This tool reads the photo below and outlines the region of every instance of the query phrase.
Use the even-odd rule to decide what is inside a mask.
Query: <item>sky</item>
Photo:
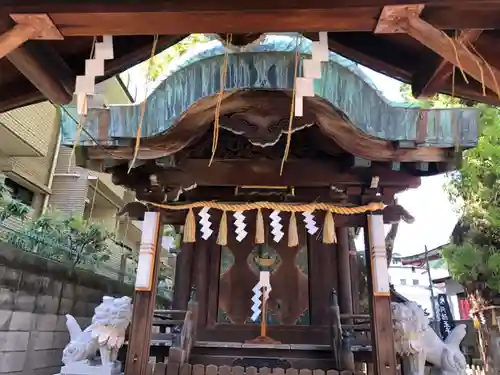
[[[398,203],[415,217],[415,222],[411,224],[401,223],[398,230],[398,234],[396,238],[394,252],[405,256],[423,252],[426,245],[429,250],[447,243],[458,218],[443,188],[447,178],[443,175],[429,177],[423,177],[419,188],[406,191],[398,196]],[[400,82],[361,66],[359,67],[366,73],[384,96],[391,101],[402,102],[403,98],[400,94]],[[128,70],[122,77],[126,83],[130,81],[130,88],[137,101],[142,100],[146,95],[144,82],[147,69],[144,62]],[[362,239],[358,239],[357,246],[361,249],[363,245]],[[133,89],[138,87],[143,89]]]

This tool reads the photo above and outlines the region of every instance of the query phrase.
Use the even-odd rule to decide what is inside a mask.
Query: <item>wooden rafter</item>
[[[75,75],[58,54],[47,45],[43,44],[32,44],[28,43],[9,53],[6,57],[40,92],[49,100],[56,104],[66,104],[72,101],[75,78]]]
[[[428,97],[432,96],[442,88],[452,75],[454,65],[440,56],[436,56],[436,61],[429,67],[424,67],[413,76],[412,81],[412,90],[413,96],[417,98],[424,97]],[[475,29],[473,30],[461,30],[457,38],[461,42],[466,44],[475,42],[481,34],[482,30]]]
[[[0,58],[5,56],[26,42],[31,39],[47,39],[52,40],[63,39],[63,37],[46,14],[40,14],[16,15],[14,14],[10,17],[17,23],[10,29],[0,35]]]
[[[407,81],[411,79],[411,74],[408,73],[408,65],[414,64],[414,59],[405,51],[401,51],[398,54],[384,53],[386,51],[392,51],[396,48],[393,43],[382,38],[376,38],[370,33],[358,33],[354,32],[350,33],[328,33],[328,40],[329,49],[349,59],[365,66],[376,66],[378,71],[403,81]],[[318,33],[303,33],[304,37],[314,40],[318,38]],[[373,56],[373,51],[380,51],[384,58],[382,59]],[[403,65],[407,69],[402,69]]]
[[[0,33],[5,32],[0,38],[5,42],[3,50],[0,46],[1,53],[9,52],[4,56],[13,65],[49,100],[58,104],[68,104],[72,99],[72,94],[74,86],[75,75],[63,60],[51,47],[46,41],[35,42],[24,39],[28,34],[30,39],[61,39],[62,37],[46,15],[26,16],[22,15],[12,17],[18,22],[12,29],[8,19],[0,19]],[[0,102],[4,96],[10,100],[15,100],[19,84],[15,84],[12,90],[3,90],[0,94]],[[25,81],[24,88],[29,83]]]
[[[378,22],[375,32],[380,33],[406,33],[464,72],[496,93],[500,96],[500,72],[495,66],[491,66],[485,59],[477,55],[460,43],[448,36],[442,31],[420,18],[420,14],[423,8],[423,4],[411,6],[392,6],[384,8]]]

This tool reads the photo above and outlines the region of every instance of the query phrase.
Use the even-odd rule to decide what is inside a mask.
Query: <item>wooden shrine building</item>
[[[0,0],[0,112],[48,99],[60,108],[63,143],[75,148],[78,165],[112,174],[114,182],[135,191],[139,201],[127,207],[128,214],[144,221],[145,242],[142,249],[125,370],[127,375],[145,375],[150,351],[158,257],[155,251],[162,224],[183,226],[184,240],[177,262],[173,309],[187,311],[177,349],[163,347],[171,370],[183,363],[233,365],[280,367],[350,370],[353,361],[372,361],[376,375],[394,375],[396,370],[383,226],[406,217],[404,209],[393,202],[396,193],[419,186],[420,177],[454,170],[461,150],[476,146],[479,119],[474,109],[423,109],[390,103],[379,94],[355,62],[412,85],[414,96],[423,97],[443,92],[463,98],[465,104],[477,100],[498,106],[500,94],[499,30],[500,0],[429,0],[425,2],[390,0],[275,0],[205,1],[121,0]],[[225,48],[215,42],[206,49],[185,57],[141,105],[102,107],[94,94],[94,84],[126,69],[196,32],[211,33],[225,42]],[[358,262],[347,232],[355,227],[364,227],[367,268],[369,314],[360,315],[361,291]],[[286,32],[294,34],[263,36],[269,32]],[[76,106],[68,105],[76,93]]]
[[[474,147],[477,136],[477,112],[473,109],[450,109],[432,110],[393,105],[383,98],[359,67],[332,52],[322,64],[321,77],[314,82],[314,96],[303,98],[303,114],[290,119],[296,79],[305,73],[303,68],[314,49],[312,42],[299,35],[269,35],[243,52],[230,52],[216,39],[199,51],[175,62],[175,68],[142,104],[88,110],[85,133],[80,134],[76,153],[78,165],[112,174],[113,182],[135,191],[139,202],[130,204],[125,211],[140,220],[158,211],[163,224],[183,225],[184,242],[177,258],[173,308],[186,311],[189,301],[197,302],[196,337],[180,361],[195,364],[233,365],[235,356],[242,361],[261,357],[267,367],[280,367],[279,358],[294,367],[349,370],[341,359],[351,353],[355,360],[374,360],[380,374],[394,374],[396,369],[383,224],[401,220],[405,209],[394,204],[394,194],[419,186],[421,177],[453,170],[457,149]],[[154,306],[155,279],[146,290],[137,292],[125,373],[140,373],[147,353]],[[369,278],[369,313],[362,324],[353,323],[359,310],[359,275],[355,249],[349,247],[348,230],[355,227],[365,227]],[[61,115],[64,144],[72,146],[79,127],[75,107],[67,106]],[[340,337],[341,327],[352,329],[350,340]],[[139,117],[143,116],[141,138],[135,140]],[[280,345],[288,347],[287,355],[279,351]]]

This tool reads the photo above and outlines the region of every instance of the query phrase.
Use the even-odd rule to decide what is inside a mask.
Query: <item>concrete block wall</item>
[[[0,374],[39,375],[57,374],[61,366],[62,351],[70,339],[66,326],[65,314],[72,314],[84,329],[89,324],[95,308],[101,302],[103,294],[116,296],[131,295],[132,290],[129,286],[82,271],[72,271],[61,264],[46,260],[0,243]]]

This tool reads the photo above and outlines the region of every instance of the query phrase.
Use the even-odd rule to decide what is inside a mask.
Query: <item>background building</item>
[[[116,278],[118,273],[133,273],[134,266],[129,255],[138,249],[141,237],[141,231],[135,223],[125,218],[117,218],[116,214],[126,203],[135,199],[135,195],[118,186],[112,184],[110,175],[92,172],[76,166],[71,149],[60,145],[59,117],[61,109],[47,101],[43,101],[0,114],[0,172],[6,176],[6,184],[11,190],[13,197],[21,201],[32,208],[31,217],[36,217],[47,210],[54,210],[74,215],[82,215],[85,219],[101,223],[111,232],[115,234],[115,239],[124,246],[113,243],[108,244],[112,249],[111,259],[102,266],[100,271],[107,276]],[[132,103],[133,99],[119,77],[115,77],[96,85],[96,91],[101,97],[105,105],[112,104],[125,104]],[[23,224],[19,220],[10,219],[3,223],[5,230],[19,230]]]
[[[445,268],[435,267],[430,267],[431,279],[425,265],[418,265],[404,264],[403,260],[405,259],[398,254],[394,254],[389,270],[390,280],[397,292],[410,300],[414,301],[420,305],[429,313],[429,317],[433,318],[433,312],[431,298],[431,280],[435,278],[440,278],[449,276],[449,271]],[[450,296],[448,300],[454,319],[460,319],[458,307],[458,302],[456,296]],[[439,294],[446,294],[444,286],[434,284],[433,289],[434,298]]]

